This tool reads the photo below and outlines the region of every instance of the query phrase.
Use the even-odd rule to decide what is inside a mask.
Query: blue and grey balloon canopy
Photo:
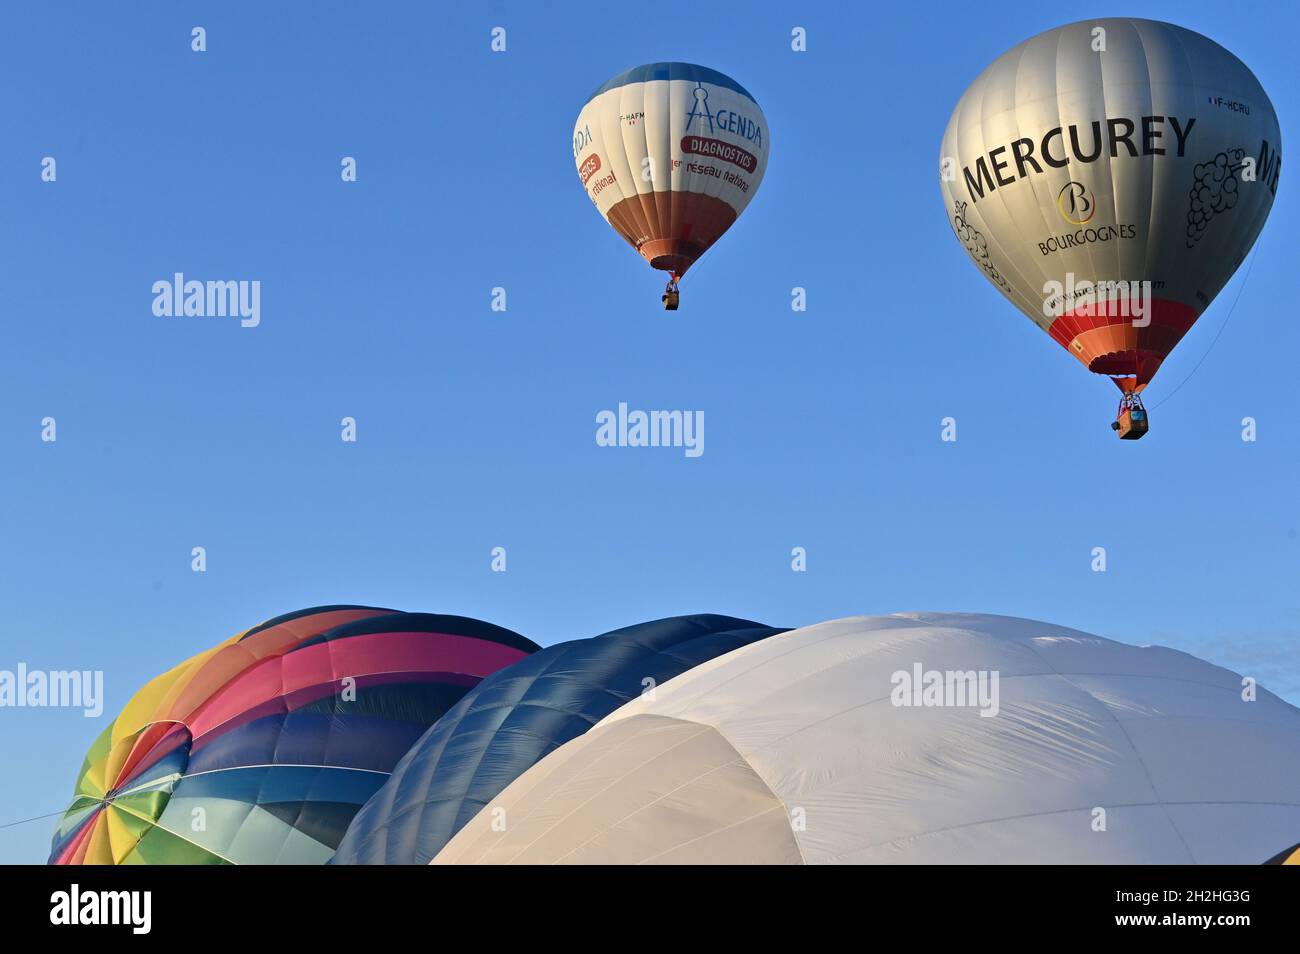
[[[350,825],[331,863],[344,864],[426,864],[473,817],[516,778],[556,748],[582,734],[607,715],[645,691],[719,655],[786,630],[712,613],[670,618],[631,626],[598,636],[549,646],[490,676],[468,693],[420,738],[396,766],[389,780],[369,799]]]

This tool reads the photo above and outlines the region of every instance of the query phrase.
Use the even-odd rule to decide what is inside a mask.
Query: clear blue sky
[[[534,4],[410,4],[410,12],[374,14],[363,4],[174,3],[7,5],[0,17],[0,244],[3,345],[0,349],[0,604],[5,612],[0,667],[104,669],[108,719],[147,678],[241,629],[299,606],[346,601],[482,617],[549,644],[660,616],[710,610],[792,627],[850,614],[921,610],[982,611],[1042,618],[1131,642],[1168,644],[1249,673],[1299,703],[1296,327],[1293,312],[1297,192],[1286,173],[1247,282],[1237,276],[1163,369],[1148,396],[1158,403],[1203,357],[1240,290],[1238,307],[1204,365],[1154,416],[1149,438],[1121,445],[1107,427],[1118,395],[1003,301],[951,236],[937,182],[938,142],[956,98],[989,61],[1030,34],[1089,15],[1165,18],[1207,34],[1240,56],[1268,89],[1291,147],[1298,106],[1295,8],[1135,2],[1124,4],[1043,3],[995,17],[968,4],[896,3],[894,13],[774,3],[701,5],[679,18]],[[581,190],[570,151],[573,121],[590,91],[630,65],[668,59],[701,62],[737,78],[761,103],[774,145],[765,181],[740,222],[684,281],[681,312],[659,310],[660,279],[601,220]],[[103,725],[74,711],[0,709],[0,823],[62,809],[87,746]],[[174,274],[262,281],[262,326],[153,317],[151,284]],[[617,405],[705,410],[706,453],[596,447],[594,414]],[[0,861],[44,861],[53,819],[0,830]],[[340,157],[358,158],[359,183],[340,182]],[[190,53],[189,30],[207,27],[209,53]],[[508,53],[489,52],[489,29],[507,27]],[[958,418],[957,444],[939,441],[940,418]],[[808,548],[808,573],[790,572],[791,547]],[[808,28],[809,52],[790,52],[793,25]],[[490,572],[491,547],[507,547],[508,573]],[[791,313],[790,288],[807,287],[809,311]],[[207,547],[208,572],[190,572],[191,547]],[[39,182],[40,160],[57,158],[58,183]],[[1244,415],[1259,419],[1257,444],[1238,437]],[[1107,547],[1109,572],[1090,571],[1092,547]],[[492,286],[507,288],[508,312],[489,310]],[[44,416],[58,418],[57,444],[39,440]],[[339,440],[344,415],[358,419],[359,441]]]

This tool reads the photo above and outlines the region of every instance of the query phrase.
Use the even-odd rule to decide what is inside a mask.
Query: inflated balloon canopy
[[[1242,676],[1170,648],[1133,646],[1045,622],[978,614],[919,613],[835,620],[772,635],[689,670],[648,695],[632,700],[522,773],[449,841],[433,863],[738,864],[864,863],[1261,864],[1300,838],[1300,710],[1264,689],[1244,694]]]
[[[95,742],[82,765],[73,799],[54,836],[50,861],[57,864],[120,864],[323,863],[332,855],[354,814],[381,786],[410,745],[482,678],[527,656],[539,647],[517,633],[476,619],[354,606],[327,606],[281,616],[238,635],[160,675],[139,691]]]

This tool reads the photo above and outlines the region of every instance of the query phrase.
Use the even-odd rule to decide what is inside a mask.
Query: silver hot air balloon
[[[1200,34],[1161,21],[1121,18],[1076,22],[1031,38],[1003,54],[974,81],[953,110],[941,147],[941,186],[950,224],[973,261],[1007,298],[1094,373],[1111,376],[1124,394],[1115,428],[1129,440],[1145,434],[1148,422],[1138,394],[1234,273],[1262,230],[1277,190],[1282,159],[1278,118],[1259,81],[1237,57]]]

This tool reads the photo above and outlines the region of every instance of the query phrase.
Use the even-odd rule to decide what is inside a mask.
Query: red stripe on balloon
[[[526,656],[523,651],[479,638],[422,632],[401,632],[362,635],[321,643],[260,662],[211,695],[210,699],[188,722],[193,737],[202,737],[249,711],[298,692],[327,685],[336,692],[343,677],[361,678],[380,674],[441,671],[466,674],[480,679]]]

